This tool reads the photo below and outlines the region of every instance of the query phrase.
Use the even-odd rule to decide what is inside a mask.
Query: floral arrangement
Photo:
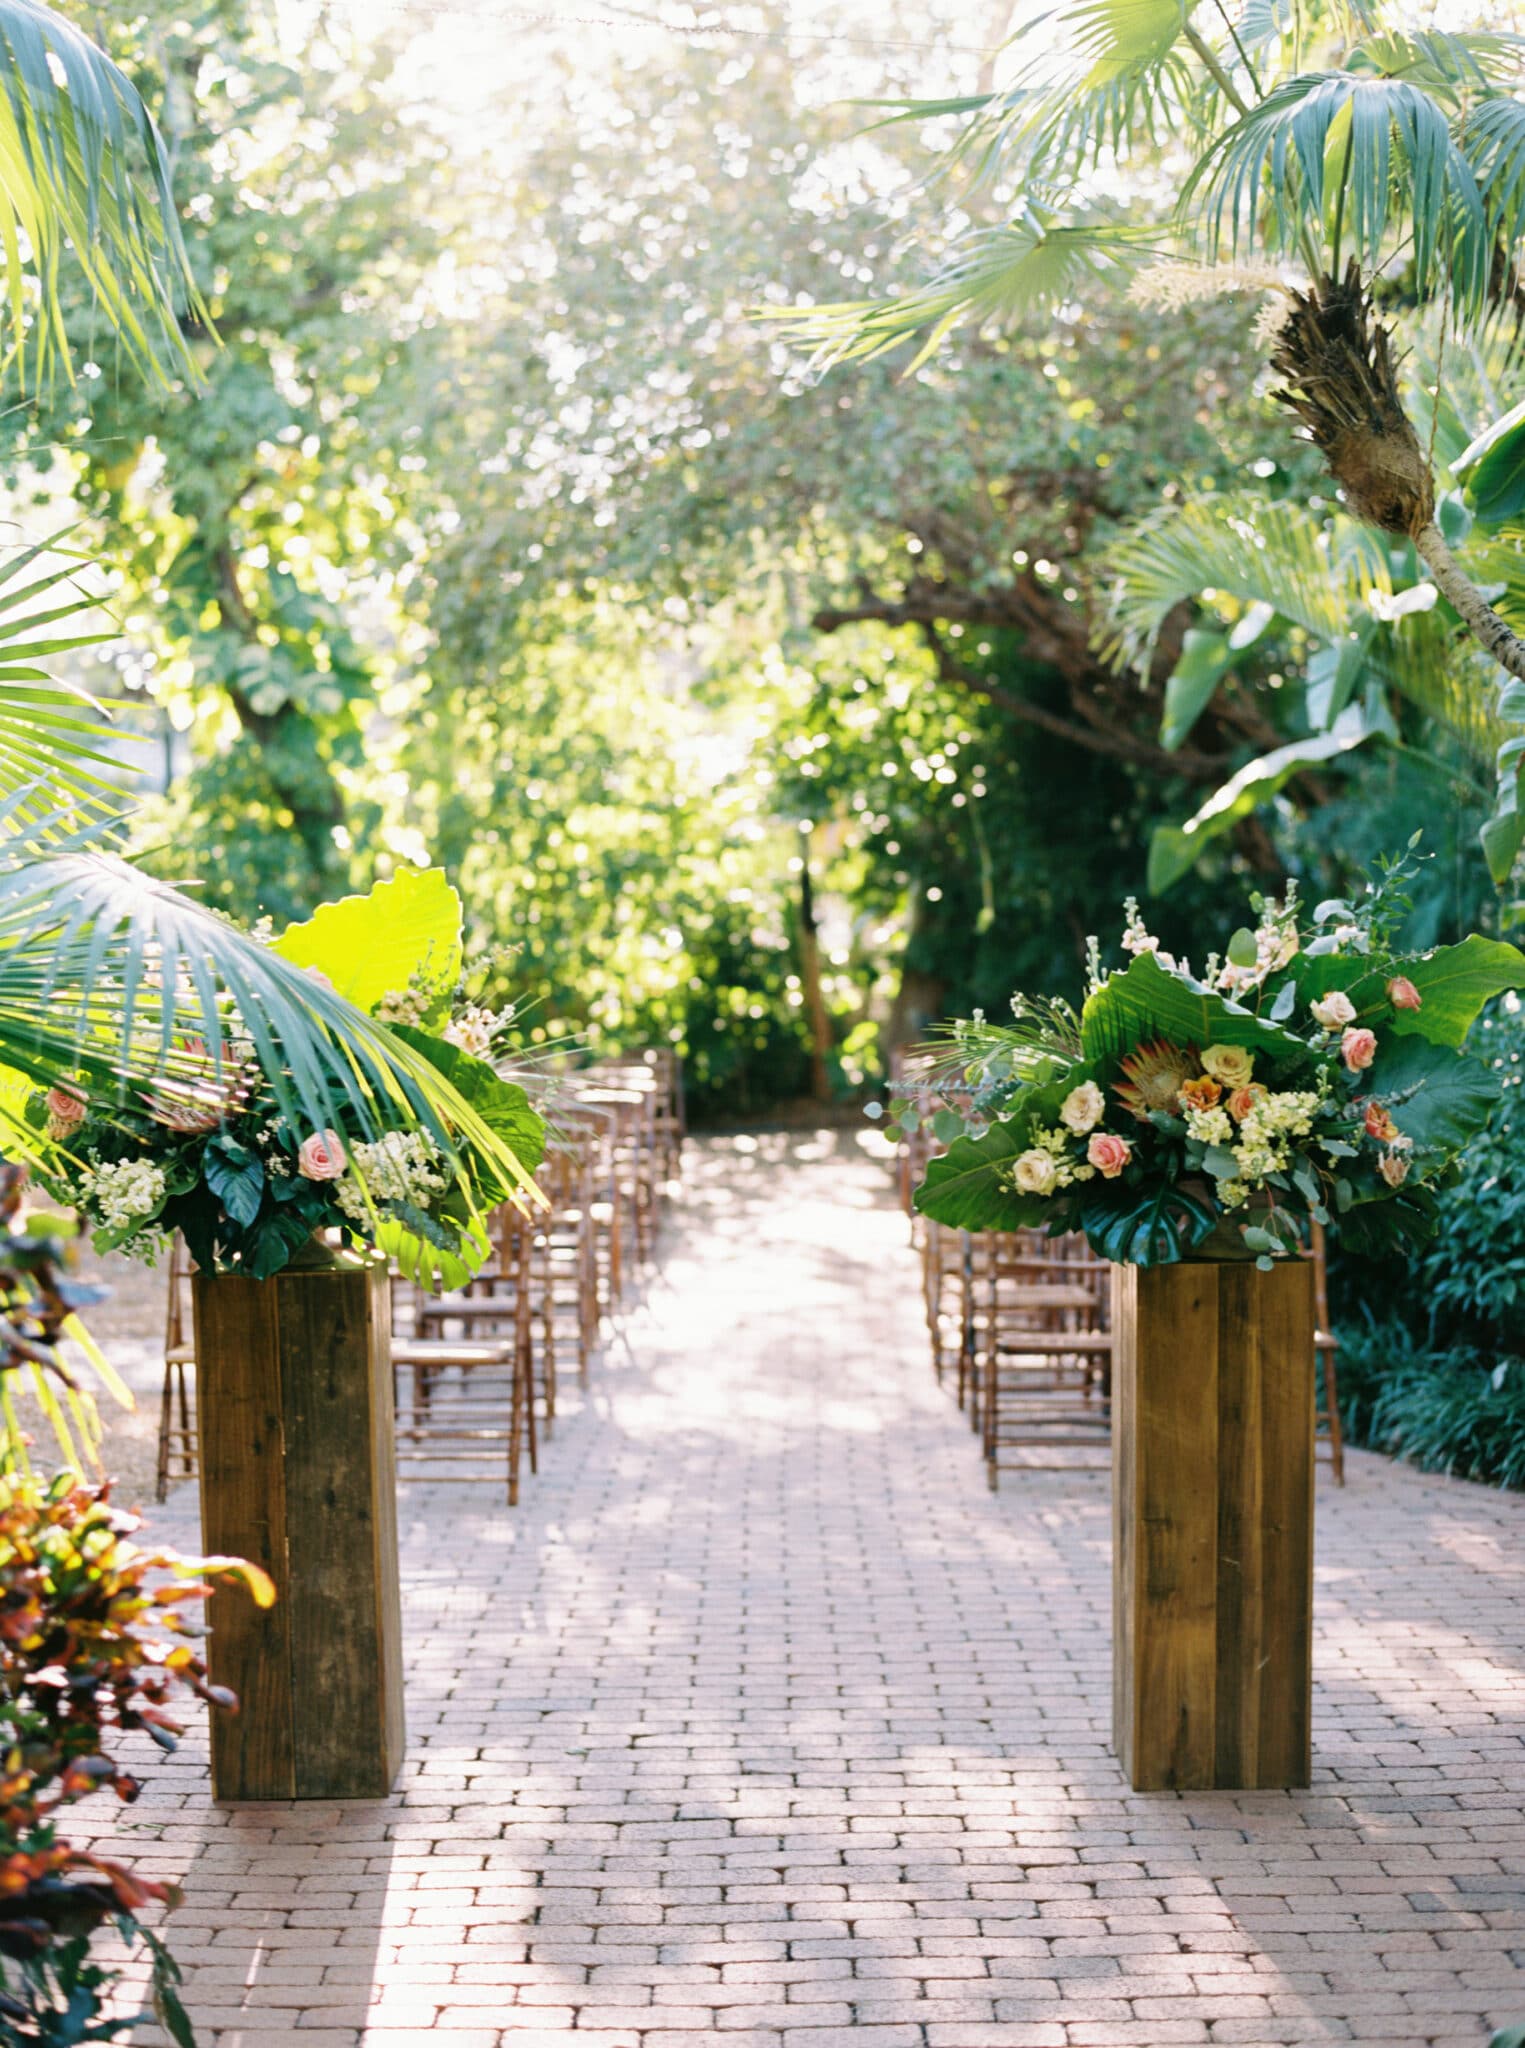
[[[181,1231],[198,1268],[266,1278],[283,1269],[329,1232],[345,1247],[384,1250],[425,1281],[458,1284],[487,1253],[484,1213],[513,1192],[502,1171],[463,1138],[450,1145],[416,1119],[377,1130],[346,1109],[341,1128],[303,1129],[286,1112],[234,1014],[216,1054],[194,1034],[178,1038],[147,1082],[126,1082],[106,1100],[93,1100],[80,1082],[32,1094],[25,1114],[53,1149],[39,1177],[52,1198],[84,1216],[98,1250],[118,1249],[151,1261],[171,1232]],[[521,1087],[499,1077],[491,1061],[511,1015],[468,1001],[461,974],[460,903],[439,875],[403,875],[362,898],[345,899],[267,943],[390,1028],[448,1082],[458,1097],[529,1174],[539,1159],[544,1129]]]
[[[170,1709],[176,1692],[198,1696],[219,1709],[234,1705],[230,1695],[209,1684],[186,1608],[206,1597],[209,1579],[241,1578],[261,1606],[271,1602],[275,1589],[257,1568],[226,1559],[186,1559],[171,1551],[142,1549],[132,1539],[139,1521],[111,1505],[106,1489],[84,1486],[69,1472],[48,1483],[12,1470],[0,1471],[0,2039],[69,2043],[128,2039],[152,2015],[183,2048],[194,2048],[194,2036],[176,1989],[181,1973],[159,1937],[140,1917],[147,1906],[173,1907],[174,1889],[72,1845],[63,1835],[69,1809],[88,1796],[109,1790],[125,1802],[137,1797],[139,1782],[110,1751],[114,1732],[145,1730],[165,1751],[175,1749],[182,1728]],[[148,1950],[153,2013],[107,2014],[119,1968],[91,1957],[92,1939],[109,1923],[127,1944]]]
[[[1415,956],[1398,949],[1414,850],[1379,870],[1359,902],[1325,901],[1302,923],[1295,884],[1281,900],[1253,899],[1258,924],[1235,933],[1223,955],[1208,958],[1199,977],[1161,949],[1130,899],[1121,946],[1128,964],[1108,973],[1090,941],[1088,991],[1079,1015],[1065,1002],[1015,997],[1011,1027],[976,1019],[953,1027],[952,1046],[895,1105],[902,1129],[928,1115],[946,1150],[930,1162],[916,1205],[937,1221],[969,1229],[1082,1231],[1100,1257],[1141,1266],[1190,1258],[1255,1258],[1262,1266],[1305,1245],[1310,1224],[1337,1221],[1346,1241],[1369,1253],[1418,1246],[1435,1227],[1435,1192],[1497,1098],[1496,1076],[1461,1048],[1484,1003],[1525,979],[1525,957],[1514,946],[1480,937]]]

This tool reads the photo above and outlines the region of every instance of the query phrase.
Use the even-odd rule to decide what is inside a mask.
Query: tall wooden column
[[[247,1557],[270,1573],[279,1597],[262,1612],[237,1591],[214,1593],[209,1607],[211,1680],[238,1694],[239,1710],[211,1718],[213,1788],[218,1801],[382,1797],[389,1791],[401,1762],[404,1734],[388,1285],[384,1269],[339,1266],[286,1272],[263,1282],[236,1276],[196,1276],[193,1284],[203,1537],[209,1551]]]
[[[1250,1263],[1185,1263],[1148,1269],[1114,1267],[1114,1745],[1136,1790],[1306,1786],[1310,1779],[1315,1324],[1312,1265],[1294,1258],[1263,1274]]]

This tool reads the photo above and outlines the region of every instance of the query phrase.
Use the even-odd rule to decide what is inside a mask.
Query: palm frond
[[[0,852],[0,1062],[41,1088],[76,1073],[94,1099],[118,1100],[128,1080],[147,1080],[173,1061],[176,1040],[189,1032],[204,1038],[213,1061],[229,1059],[232,1038],[245,1037],[289,1118],[312,1130],[336,1124],[343,1106],[372,1137],[403,1120],[420,1122],[453,1158],[469,1145],[509,1187],[527,1187],[530,1177],[515,1156],[431,1063],[394,1033],[190,898],[119,860],[85,847],[31,850],[14,841]]]
[[[1125,535],[1109,552],[1105,563],[1111,577],[1109,627],[1104,640],[1105,651],[1123,666],[1146,661],[1163,622],[1176,605],[1210,590],[1226,593],[1248,604],[1263,604],[1319,641],[1331,641],[1347,629],[1368,588],[1391,592],[1391,570],[1379,538],[1349,519],[1324,520],[1299,503],[1263,499],[1247,492],[1195,498],[1162,509]]]
[[[812,308],[764,309],[764,316],[780,320],[790,337],[816,345],[822,365],[881,356],[920,334],[925,337],[909,368],[914,371],[932,355],[951,331],[962,326],[1014,322],[1031,311],[1050,310],[1072,298],[1086,281],[1100,278],[1148,253],[1140,231],[1120,226],[1051,226],[1031,217],[1001,228],[977,231],[955,244],[944,267],[923,287],[892,299],[820,305]]]
[[[18,551],[0,565],[0,816],[9,832],[24,830],[33,836],[66,823],[72,806],[88,817],[105,816],[119,806],[121,763],[103,743],[108,727],[101,705],[90,693],[54,678],[40,663],[58,655],[99,645],[116,636],[99,603],[77,582],[82,556],[30,578],[26,572],[45,558],[67,553],[64,534]],[[41,602],[62,592],[63,602]]]
[[[1496,710],[1501,672],[1491,658],[1470,638],[1459,638],[1453,623],[1437,610],[1404,618],[1394,628],[1373,638],[1367,663],[1378,679],[1453,736],[1469,759],[1484,769],[1492,764],[1511,732]]]
[[[977,191],[988,189],[1002,176],[1069,187],[1109,155],[1118,158],[1202,124],[1202,73],[1182,45],[1193,6],[1186,0],[1073,0],[1027,21],[1010,40],[1021,62],[1011,85],[966,106],[971,118],[947,155],[939,175],[957,166]],[[926,118],[934,108],[906,106],[906,117]],[[942,113],[963,111],[944,104]]]
[[[66,248],[85,275],[108,330],[140,368],[165,379],[174,374],[198,375],[179,322],[179,308],[205,319],[182,240],[172,192],[168,157],[155,122],[132,82],[94,43],[40,0],[0,0],[0,253],[4,262],[13,348],[24,376],[35,383],[55,363],[70,371],[70,345],[63,317],[60,276]]]
[[[1377,269],[1392,253],[1391,235],[1404,228],[1412,235],[1414,280],[1419,292],[1448,287],[1465,318],[1483,315],[1491,261],[1483,204],[1471,166],[1453,138],[1447,109],[1432,92],[1409,80],[1342,71],[1298,75],[1275,87],[1202,156],[1183,189],[1178,212],[1182,227],[1200,233],[1212,258],[1261,245],[1282,252],[1299,249],[1315,269],[1339,273],[1342,237],[1367,269]],[[1326,188],[1330,160],[1338,165],[1334,190]],[[1326,201],[1333,210],[1333,226],[1326,224]]]
[[[1485,99],[1470,110],[1461,128],[1457,144],[1477,180],[1489,233],[1506,252],[1514,251],[1525,233],[1525,102],[1504,95]]]

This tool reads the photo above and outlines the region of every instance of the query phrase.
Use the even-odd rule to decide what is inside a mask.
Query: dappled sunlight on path
[[[1523,1499],[1420,1477],[1359,1455],[1343,1496],[1321,1479],[1314,1790],[1302,1795],[1172,1797],[1131,1793],[1109,1755],[1108,1483],[1103,1473],[1024,1472],[991,1497],[969,1429],[930,1377],[914,1261],[875,1137],[834,1130],[719,1138],[695,1145],[661,1260],[514,1513],[479,1486],[415,1486],[402,1494],[410,1747],[399,1792],[374,1806],[212,1809],[196,1748],[163,1768],[114,1836],[150,1874],[183,1878],[189,1898],[173,1930],[204,2039],[227,2048],[348,2048],[437,2037],[450,2048],[677,2048],[705,2037],[772,2048],[830,2048],[849,2031],[868,2048],[1065,2048],[1065,2044],[1340,2041],[1469,2048],[1524,2007]],[[192,1543],[194,1501],[182,1493],[155,1524]]]

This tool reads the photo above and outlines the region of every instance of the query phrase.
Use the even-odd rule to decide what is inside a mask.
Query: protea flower
[[[225,1050],[220,1069],[201,1038],[184,1038],[176,1048],[181,1057],[174,1074],[164,1077],[155,1091],[144,1095],[144,1106],[151,1117],[166,1128],[184,1136],[211,1132],[244,1106],[248,1093],[248,1078],[230,1057],[231,1047]]]
[[[1113,1091],[1124,1106],[1140,1121],[1147,1122],[1154,1111],[1177,1115],[1181,1091],[1199,1071],[1199,1055],[1196,1046],[1183,1048],[1162,1039],[1143,1043],[1121,1061],[1120,1067],[1125,1079],[1113,1083]]]

